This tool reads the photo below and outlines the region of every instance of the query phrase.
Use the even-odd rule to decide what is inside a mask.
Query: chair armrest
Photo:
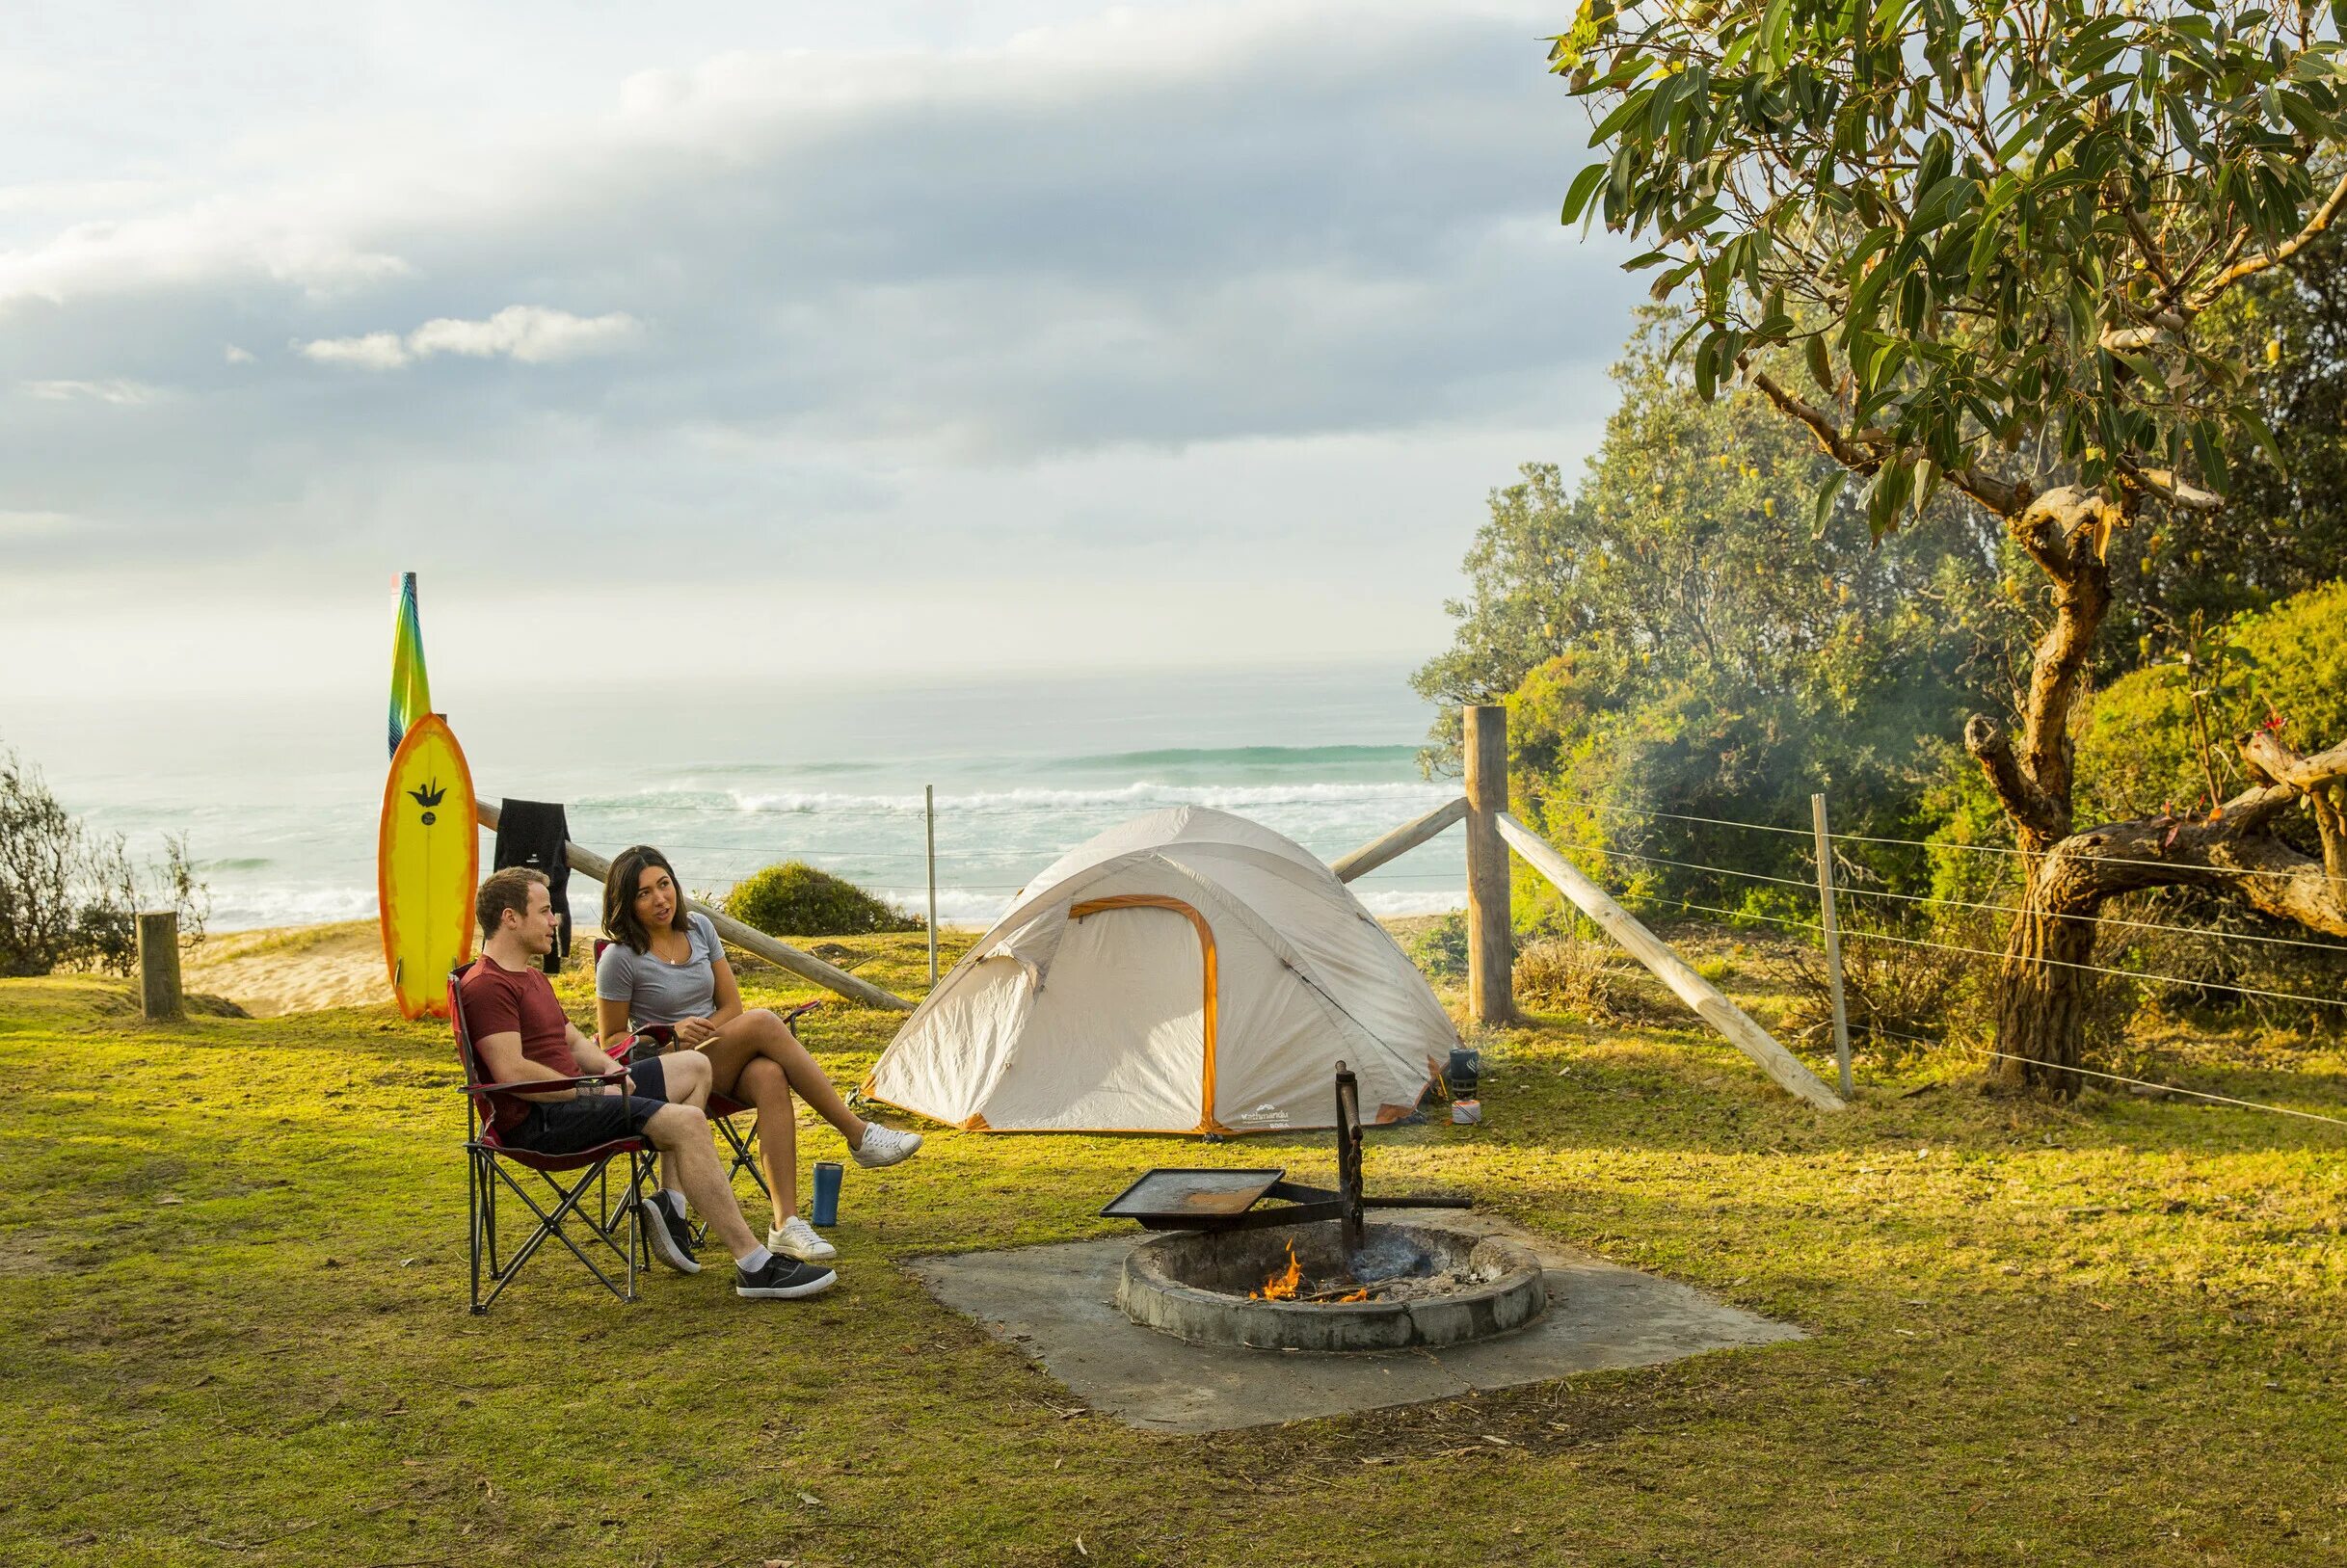
[[[553,1079],[532,1079],[499,1083],[469,1083],[460,1086],[460,1092],[469,1095],[478,1096],[500,1092],[520,1094],[543,1093],[559,1089],[613,1085],[626,1077],[626,1069],[622,1067],[603,1074]]]
[[[671,1025],[653,1024],[637,1027],[618,1049],[607,1051],[614,1060],[625,1065],[640,1054],[656,1056],[664,1053],[675,1042],[675,1031]]]

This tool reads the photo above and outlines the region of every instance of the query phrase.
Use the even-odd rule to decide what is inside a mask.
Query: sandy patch
[[[250,930],[213,935],[182,956],[184,990],[225,997],[255,1018],[351,1006],[391,1005],[392,997],[378,922],[363,920]],[[574,929],[570,964],[574,968],[588,965],[599,927],[587,921]]]
[[[389,1003],[390,994],[379,926],[373,919],[317,925],[235,932],[212,936],[184,955],[183,977],[187,990],[224,996],[256,1017],[348,1006]]]

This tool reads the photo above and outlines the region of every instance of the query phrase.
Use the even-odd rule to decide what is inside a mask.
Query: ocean
[[[1457,781],[1422,779],[1415,758],[1434,713],[1407,688],[1407,664],[983,678],[789,692],[686,686],[655,691],[599,691],[591,680],[535,678],[525,690],[433,692],[467,753],[478,794],[563,802],[574,842],[607,855],[639,841],[666,850],[689,890],[717,894],[760,866],[795,858],[848,878],[914,913],[924,907],[923,785],[936,788],[938,912],[944,923],[988,924],[1028,877],[1069,847],[1125,819],[1172,805],[1201,805],[1244,814],[1332,859],[1455,795]],[[165,833],[183,834],[212,898],[211,929],[227,930],[366,917],[376,911],[374,846],[387,757],[383,690],[279,702],[0,704],[0,742],[40,767],[57,797],[95,831],[123,835],[135,858],[155,853]],[[1432,913],[1463,904],[1463,846],[1452,832],[1353,885],[1378,914]],[[573,913],[595,917],[599,886],[573,878]]]

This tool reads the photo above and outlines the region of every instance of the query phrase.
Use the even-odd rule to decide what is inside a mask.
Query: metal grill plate
[[[1284,1169],[1154,1168],[1146,1172],[1100,1211],[1103,1216],[1147,1223],[1233,1216],[1245,1212],[1284,1177]]]

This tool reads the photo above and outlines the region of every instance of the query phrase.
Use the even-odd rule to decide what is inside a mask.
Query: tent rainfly
[[[1323,863],[1279,834],[1230,813],[1187,806],[1152,813],[1111,829],[1069,852],[1037,876],[903,1025],[862,1086],[869,1098],[964,1129],[1222,1134],[1333,1125],[1332,1073],[1341,1060],[1357,1075],[1365,1119],[1390,1123],[1413,1111],[1458,1036],[1428,985],[1393,939]]]

